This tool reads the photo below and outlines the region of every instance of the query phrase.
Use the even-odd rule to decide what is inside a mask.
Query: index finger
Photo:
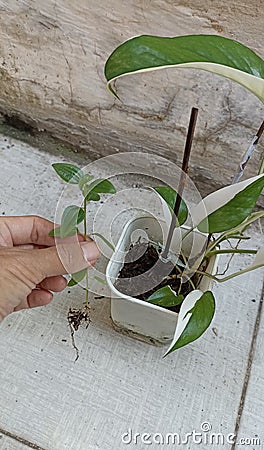
[[[38,216],[10,216],[8,217],[0,217],[0,235],[10,246],[14,246],[30,244],[45,246],[55,246],[55,238],[49,235],[50,231],[52,231],[54,227],[54,223],[48,220]],[[78,236],[78,240],[83,240],[82,236]]]

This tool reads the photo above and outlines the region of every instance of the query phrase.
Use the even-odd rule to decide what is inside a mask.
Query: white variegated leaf
[[[211,214],[228,204],[234,197],[256,181],[264,177],[264,173],[233,185],[229,185],[210,194],[206,197],[197,205],[190,211],[190,214],[194,225],[197,226],[207,217]]]
[[[192,314],[188,312],[193,308],[197,301],[198,300],[202,297],[203,293],[203,291],[199,290],[195,290],[193,291],[187,295],[182,304],[181,307],[179,314],[175,332],[174,337],[171,343],[164,356],[166,356],[174,346],[182,334],[188,323],[190,319]]]
[[[259,249],[252,264],[248,267],[252,270],[259,268],[263,266],[264,266],[264,248],[260,248],[262,249]]]

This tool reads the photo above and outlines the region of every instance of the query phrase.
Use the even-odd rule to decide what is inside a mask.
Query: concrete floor
[[[92,322],[88,329],[81,328],[76,335],[76,343],[80,350],[80,357],[76,363],[66,317],[68,308],[81,306],[84,292],[77,286],[58,295],[50,306],[11,315],[0,325],[0,412],[0,450],[97,450],[160,448],[174,449],[219,448],[234,450],[242,448],[257,449],[264,448],[264,360],[263,356],[264,336],[264,319],[262,313],[262,301],[263,271],[259,270],[214,288],[218,306],[214,321],[203,338],[162,360],[164,348],[151,346],[120,334],[112,328],[109,298],[92,299]],[[0,182],[0,213],[8,215],[37,214],[53,219],[62,185],[50,167],[51,163],[60,159],[7,137],[0,136],[1,177]],[[159,443],[170,433],[178,433],[182,438],[193,431],[202,432],[203,443],[189,441],[180,445]],[[212,433],[221,433],[225,443],[207,443]],[[244,267],[250,261],[250,255],[233,261],[237,268]],[[253,234],[254,245],[260,245],[264,238],[257,229]],[[238,444],[227,443],[228,434],[238,433]],[[125,434],[132,430],[133,440]],[[246,437],[248,445],[242,445]],[[221,267],[226,262],[221,258]]]

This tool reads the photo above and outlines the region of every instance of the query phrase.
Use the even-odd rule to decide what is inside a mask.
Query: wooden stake
[[[167,259],[172,239],[175,227],[176,227],[176,221],[178,217],[180,206],[185,185],[187,173],[188,173],[190,156],[193,140],[195,128],[197,120],[198,113],[198,109],[193,107],[191,112],[187,135],[184,152],[182,166],[182,170],[180,179],[177,191],[177,194],[174,209],[174,214],[173,214],[164,250],[161,255],[161,258],[165,260]]]

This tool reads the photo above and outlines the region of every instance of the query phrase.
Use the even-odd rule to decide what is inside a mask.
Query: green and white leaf
[[[248,271],[254,270],[260,268],[264,266],[264,248],[260,248],[257,253],[253,262],[247,269],[248,269]]]
[[[199,204],[195,206],[191,212],[193,223],[201,231],[211,233],[223,232],[238,226],[249,216],[257,201],[260,194],[264,187],[264,174],[262,174],[236,184],[228,186],[214,192],[203,199]]]
[[[206,330],[210,324],[213,318],[215,310],[215,299],[211,291],[202,292],[201,290],[194,290],[185,298],[182,304],[179,315],[174,337],[169,348],[164,356],[166,356],[170,353],[198,339]]]
[[[116,193],[116,190],[114,186],[109,180],[105,179],[97,179],[88,185],[84,186],[83,191],[86,201],[96,201],[100,200],[100,193],[107,193],[112,194]]]
[[[181,304],[184,298],[182,294],[178,295],[172,290],[170,286],[166,286],[161,288],[156,291],[150,296],[148,298],[146,301],[152,304],[153,304],[164,307],[172,307]]]
[[[169,206],[170,212],[172,215],[174,209],[177,193],[174,189],[168,186],[159,186],[152,188],[158,195],[162,203],[164,214],[166,218],[168,212],[164,210],[164,203]],[[186,222],[188,215],[188,209],[183,199],[182,198],[180,205],[180,207],[178,217],[178,225],[182,225]]]
[[[53,163],[52,166],[58,175],[66,182],[70,184],[78,184],[80,180],[84,175],[81,169],[78,167],[72,164],[64,163]]]
[[[71,287],[77,285],[79,283],[86,277],[87,273],[87,269],[84,269],[80,271],[72,274],[71,277],[71,278],[68,283],[68,286]]]
[[[110,91],[115,95],[112,85],[115,80],[126,75],[171,67],[199,69],[214,73],[232,80],[240,84],[257,96],[264,103],[264,60],[250,49],[236,41],[224,37],[213,35],[193,35],[173,37],[172,38],[155,36],[142,35],[126,41],[115,49],[108,59],[105,65],[105,75]]]

